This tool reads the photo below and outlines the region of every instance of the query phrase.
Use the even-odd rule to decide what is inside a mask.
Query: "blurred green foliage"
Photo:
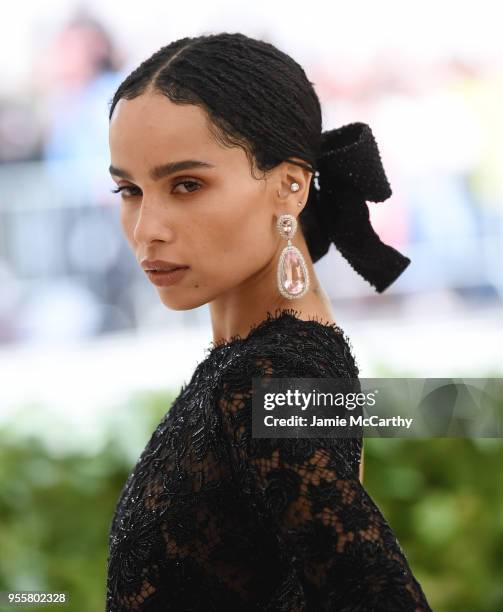
[[[365,462],[364,485],[393,528],[414,572],[435,612],[452,612],[462,610],[473,612],[494,612],[503,610],[503,510],[503,441],[499,439],[486,439],[444,438],[417,440],[367,438],[365,442]]]
[[[136,457],[140,454],[154,429],[174,399],[173,393],[148,393],[131,396],[126,405],[118,407],[115,423],[121,422],[120,428],[115,424],[109,428],[106,442],[100,452],[90,455],[81,451],[56,457],[37,437],[18,438],[7,428],[0,430],[0,590],[40,590],[52,592],[68,591],[70,602],[67,606],[45,605],[36,607],[42,609],[62,609],[74,612],[97,612],[105,609],[106,566],[108,531],[118,497]],[[16,609],[34,610],[33,606],[16,606]],[[78,437],[78,431],[68,433]]]
[[[137,394],[117,410],[120,426],[110,427],[103,449],[91,455],[81,452],[56,456],[39,439],[14,437],[7,427],[0,432],[0,590],[28,590],[69,591],[70,603],[62,609],[78,612],[104,611],[108,530],[118,497],[130,470],[157,424],[171,404],[174,394]],[[365,443],[365,487],[395,531],[405,553],[435,612],[495,612],[503,609],[503,441],[498,439],[435,439],[415,440],[366,438]]]

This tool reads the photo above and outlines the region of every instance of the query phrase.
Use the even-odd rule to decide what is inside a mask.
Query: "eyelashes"
[[[124,198],[137,196],[141,195],[141,191],[137,187],[122,186],[118,186],[110,191],[113,193],[121,193]],[[187,185],[195,186],[198,188],[192,189],[188,189],[188,192],[180,195],[187,195],[187,193],[193,193],[194,191],[198,191],[201,186],[199,182],[191,180],[183,180],[185,181],[180,181],[175,184],[174,187],[175,188],[180,185],[188,186]]]
[[[118,187],[111,190],[112,193],[123,193],[124,195],[124,192],[131,189],[134,190],[134,188],[132,188],[124,186],[118,186]],[[130,197],[129,195],[125,194],[125,197]]]

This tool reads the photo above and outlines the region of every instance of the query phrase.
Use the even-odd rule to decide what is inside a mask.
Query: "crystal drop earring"
[[[277,221],[277,228],[281,236],[287,238],[288,242],[281,253],[278,264],[277,271],[277,281],[278,289],[283,296],[289,299],[294,299],[302,297],[307,292],[309,285],[309,276],[307,266],[300,250],[296,247],[292,245],[291,240],[295,235],[297,228],[297,220],[293,215],[287,214],[282,214]],[[292,191],[298,191],[299,187],[298,183],[292,183],[291,188]],[[299,202],[298,207],[303,203]]]

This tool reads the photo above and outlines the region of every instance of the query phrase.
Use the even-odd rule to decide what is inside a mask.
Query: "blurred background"
[[[354,121],[368,122],[376,138],[394,195],[384,203],[369,203],[372,224],[382,239],[413,260],[404,274],[382,296],[358,276],[334,248],[315,266],[332,302],[336,320],[350,338],[362,376],[435,377],[498,377],[503,375],[503,184],[501,173],[503,158],[503,56],[499,2],[403,2],[393,1],[313,2],[256,0],[253,4],[224,0],[185,3],[54,0],[43,8],[33,0],[8,5],[0,29],[0,589],[69,591],[71,611],[88,612],[104,609],[108,528],[120,490],[147,440],[212,340],[208,307],[186,312],[167,311],[137,263],[119,229],[119,200],[108,172],[108,104],[121,81],[144,59],[176,38],[234,30],[269,41],[294,57],[303,67],[321,99],[325,130]],[[365,486],[395,530],[434,611],[503,611],[503,447],[501,439],[365,440]]]

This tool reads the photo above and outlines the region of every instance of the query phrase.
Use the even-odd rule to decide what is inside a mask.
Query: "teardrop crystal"
[[[297,255],[296,251],[292,249],[287,252],[284,257],[281,273],[281,285],[289,294],[296,295],[302,292],[306,284],[306,276],[304,266],[301,258]]]

